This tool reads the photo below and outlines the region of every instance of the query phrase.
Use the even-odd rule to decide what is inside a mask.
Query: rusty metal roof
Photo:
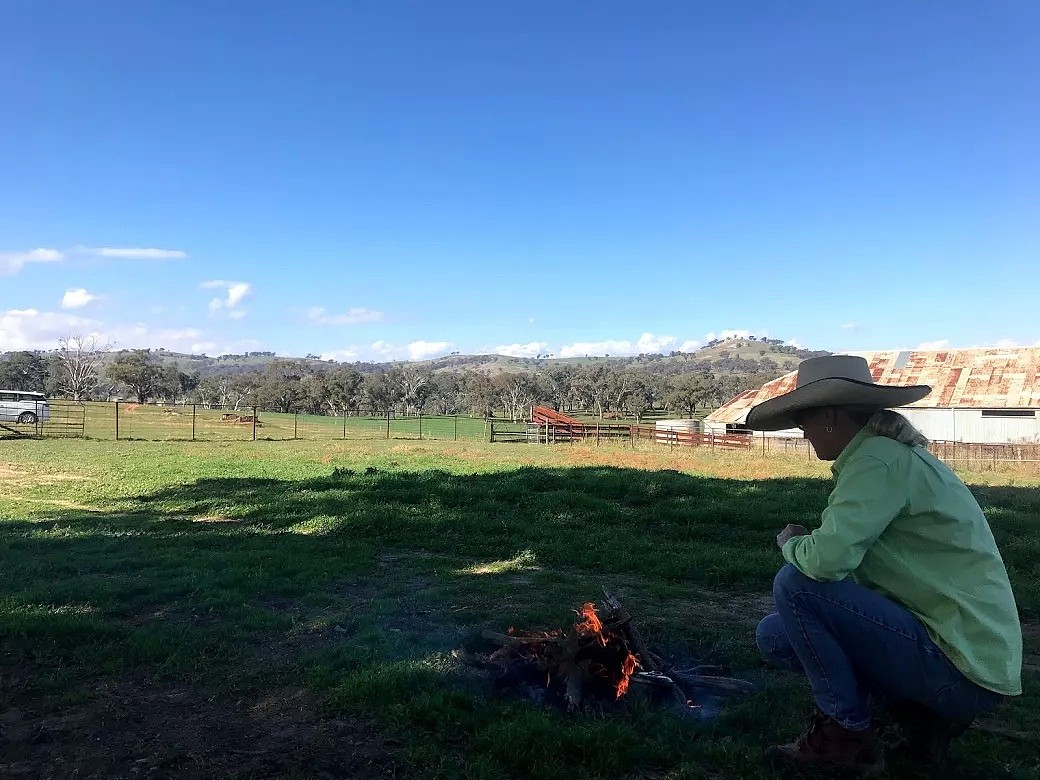
[[[927,384],[933,391],[923,399],[908,406],[922,408],[1040,408],[1040,346],[1021,348],[1003,348],[853,352],[847,353],[864,357],[868,362],[875,381],[882,384],[905,385]],[[797,371],[766,383],[760,389],[743,392],[707,416],[706,420],[721,423],[742,423],[752,406],[795,389]]]

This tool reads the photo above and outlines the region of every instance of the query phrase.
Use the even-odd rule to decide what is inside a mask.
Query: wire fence
[[[170,405],[123,402],[81,402],[50,400],[48,414],[41,413],[30,425],[14,421],[3,423],[0,435],[13,436],[62,437],[76,436],[96,439],[170,441],[327,440],[342,439],[483,439],[488,437],[488,424],[484,419],[460,415],[403,415],[390,410],[346,410],[335,415],[320,415],[297,412],[275,412],[256,407],[226,407],[197,404]]]
[[[808,440],[801,437],[772,436],[748,432],[719,434],[692,430],[598,422],[572,423],[513,424],[498,422],[490,422],[490,441],[553,444],[582,441],[599,443],[621,440],[632,443],[644,441],[667,447],[696,447],[711,450],[742,450],[764,454],[781,453],[813,460],[817,457]],[[960,469],[971,471],[986,471],[1010,468],[1040,473],[1040,442],[998,443],[986,444],[938,441],[930,443],[929,450],[942,460]]]
[[[52,399],[40,404],[28,416],[23,409],[0,410],[0,437],[88,437],[93,439],[195,441],[394,439],[477,440],[550,444],[573,442],[650,442],[669,447],[705,447],[713,450],[740,449],[816,457],[808,441],[803,438],[742,434],[712,434],[621,423],[585,422],[578,424],[536,424],[458,415],[401,414],[391,410],[347,410],[331,415],[271,411],[256,407],[228,407],[198,404],[169,405],[122,402],[80,402]],[[976,471],[996,470],[1010,464],[1040,472],[1040,442],[996,443],[989,444],[937,441],[929,447],[938,458],[959,468]]]

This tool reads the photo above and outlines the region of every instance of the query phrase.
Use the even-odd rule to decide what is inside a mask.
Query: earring
[[[826,426],[825,431],[828,433],[832,433],[833,431],[833,427],[831,426]]]

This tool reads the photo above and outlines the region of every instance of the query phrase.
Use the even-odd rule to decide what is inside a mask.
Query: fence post
[[[255,405],[253,408],[252,423],[252,433],[253,441],[256,441],[257,414],[257,408]]]
[[[115,440],[119,441],[119,401],[115,401]]]
[[[192,441],[195,441],[196,435],[196,404],[193,404],[192,419]]]
[[[386,439],[390,440],[391,436],[391,410],[387,408],[386,415],[387,424],[386,431]]]
[[[600,441],[600,426],[599,422],[597,422],[596,427],[596,442],[597,446],[599,445]]]
[[[293,439],[295,440],[299,437],[297,436],[298,426],[298,412],[294,412],[294,434]]]
[[[421,441],[423,437],[422,430],[422,415],[420,411],[418,414],[418,420],[419,440]]]
[[[458,439],[458,416],[457,414],[453,416],[454,428],[454,440],[457,441]]]
[[[486,426],[489,430],[489,442],[494,443],[494,422],[490,422],[486,420]]]
[[[345,441],[346,437],[347,417],[347,411],[348,410],[344,409],[343,418],[342,437]]]

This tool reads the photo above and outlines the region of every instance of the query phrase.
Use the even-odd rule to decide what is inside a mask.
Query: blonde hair
[[[929,440],[904,416],[890,409],[883,409],[879,410],[856,410],[854,416],[865,420],[864,426],[876,435],[886,437],[910,446],[928,446]]]

